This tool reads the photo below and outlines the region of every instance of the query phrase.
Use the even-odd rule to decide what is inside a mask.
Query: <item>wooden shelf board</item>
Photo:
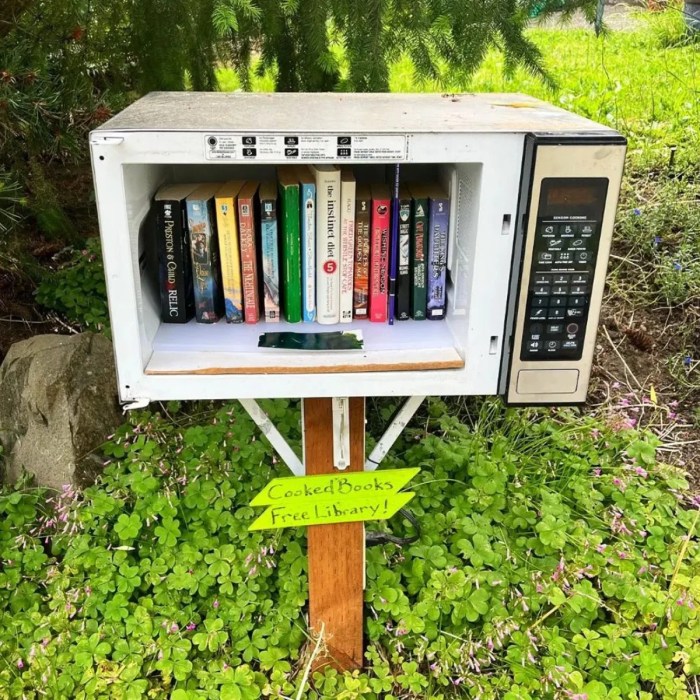
[[[447,324],[442,322],[410,321],[393,324],[373,324],[365,321],[332,326],[321,326],[317,324],[260,323],[256,324],[198,324],[193,321],[187,324],[162,324],[154,338],[153,351],[145,369],[147,375],[301,374],[403,371],[455,369],[464,367],[464,360],[457,350]],[[327,351],[291,351],[257,347],[258,337],[262,332],[313,332],[362,329],[364,341],[363,350]]]

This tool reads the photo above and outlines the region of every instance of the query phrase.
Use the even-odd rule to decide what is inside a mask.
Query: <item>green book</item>
[[[300,203],[300,189],[299,180],[292,166],[283,166],[278,168],[278,184],[280,196],[281,215],[279,220],[281,227],[282,261],[282,277],[283,307],[286,320],[291,323],[301,322],[302,316],[301,282]]]
[[[410,315],[415,320],[426,320],[427,295],[426,280],[426,256],[429,204],[428,195],[423,185],[408,185],[412,196],[411,242],[410,249],[410,269],[411,291]]]

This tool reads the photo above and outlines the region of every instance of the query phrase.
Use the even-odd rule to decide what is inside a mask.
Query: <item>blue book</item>
[[[316,320],[316,267],[315,263],[316,241],[316,188],[314,176],[306,166],[299,166],[297,172],[300,181],[301,257],[302,321],[307,322],[312,322]]]
[[[429,195],[429,226],[427,268],[428,273],[427,278],[427,318],[433,320],[444,319],[446,312],[446,292],[447,258],[449,227],[449,200],[446,194],[438,187]]]
[[[259,189],[261,233],[261,252],[263,279],[263,297],[264,317],[266,322],[280,322],[280,273],[278,239],[277,210],[277,185],[273,182],[263,182]]]
[[[199,185],[186,198],[187,221],[189,230],[196,320],[201,323],[215,323],[224,315],[224,304],[218,255],[218,244],[214,204],[214,197],[221,183]]]

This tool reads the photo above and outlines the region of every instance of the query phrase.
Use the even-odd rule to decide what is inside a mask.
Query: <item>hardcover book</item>
[[[396,292],[395,311],[395,318],[400,321],[410,319],[410,297],[411,287],[410,264],[411,202],[410,193],[404,188],[400,189],[398,201],[398,238]]]
[[[304,322],[311,322],[316,321],[316,188],[314,176],[307,166],[296,166],[295,170],[300,183],[300,217],[301,239],[301,287],[302,317]]]
[[[244,313],[244,319],[246,323],[257,323],[260,317],[259,286],[255,216],[256,200],[259,183],[252,181],[246,183],[240,191],[238,197],[239,232],[241,249],[241,261]]]
[[[200,185],[187,196],[186,202],[192,264],[196,321],[203,323],[214,323],[222,317],[224,308],[219,263],[217,234],[215,222],[214,197],[220,183],[209,183]]]
[[[340,202],[341,216],[341,243],[340,266],[340,323],[351,323],[353,316],[353,282],[354,260],[355,215],[356,182],[352,171],[343,168],[341,172],[341,198]]]
[[[449,224],[449,200],[445,192],[440,187],[436,186],[429,193],[429,216],[427,270],[427,319],[432,320],[438,320],[444,318],[446,311],[446,276]]]
[[[263,182],[259,189],[262,270],[263,292],[263,303],[265,322],[280,322],[280,274],[277,215],[277,185],[273,182]]]
[[[389,271],[389,248],[391,193],[389,187],[382,185],[374,185],[372,190],[371,228],[370,233],[370,281],[369,314],[370,321],[377,322],[386,322],[388,317]]]
[[[428,223],[429,200],[422,185],[409,185],[412,198],[411,243],[411,311],[411,317],[415,320],[422,320],[426,319],[427,303],[426,274],[426,234]]]
[[[355,215],[355,250],[354,273],[353,306],[353,314],[355,318],[362,319],[368,317],[369,309],[369,273],[370,251],[370,233],[371,191],[369,186],[358,184],[356,190]]]
[[[280,210],[279,221],[282,256],[281,261],[282,295],[284,314],[287,321],[291,323],[296,323],[302,321],[301,262],[300,219],[300,184],[294,166],[282,166],[277,169],[280,200]]]
[[[340,321],[340,203],[340,170],[334,165],[309,165],[315,177],[317,197],[316,235],[317,247],[317,264],[316,289],[317,321],[322,324],[334,324]]]
[[[242,283],[237,211],[238,207],[238,194],[245,183],[241,181],[230,181],[223,184],[217,191],[215,197],[215,206],[219,245],[219,251],[225,312],[227,323],[242,323],[244,319],[243,312],[243,290]]]
[[[156,193],[154,200],[158,254],[159,285],[161,308],[161,320],[165,323],[187,323],[194,315],[194,303],[191,259],[185,199],[195,188],[194,184],[165,185]]]

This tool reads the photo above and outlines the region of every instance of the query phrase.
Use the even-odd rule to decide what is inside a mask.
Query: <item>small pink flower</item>
[[[599,438],[600,434],[600,430],[596,428],[595,428],[591,430],[591,437],[595,440],[597,440]]]
[[[648,473],[645,469],[640,466],[636,466],[634,470],[637,475],[642,477],[643,478],[647,478],[648,474]]]
[[[220,604],[218,600],[215,600],[213,603],[213,607],[216,609],[218,609]]]
[[[617,553],[619,558],[624,560],[629,558],[629,554],[626,552],[622,551]]]
[[[196,625],[194,622],[190,622],[186,627],[187,632],[188,631],[193,631],[195,628],[196,630]]]
[[[597,545],[596,549],[599,553],[603,554],[607,548],[607,545],[605,544],[601,544]]]
[[[628,420],[627,418],[626,425],[627,425],[629,429],[631,429],[635,428],[637,424],[637,420],[633,418],[629,418]]]
[[[673,411],[669,411],[667,415],[670,420],[675,420],[677,417],[677,413]]]
[[[24,663],[22,659],[20,657],[17,662],[17,668],[19,669],[23,669],[24,667]]]
[[[623,491],[625,490],[625,486],[623,481],[619,478],[618,477],[614,477],[612,481],[614,485],[618,487],[619,489]]]
[[[593,469],[593,475],[597,477],[600,477],[602,472],[602,469],[598,467],[597,467]]]
[[[170,633],[175,633],[179,631],[179,627],[177,623],[173,623],[170,627]]]

